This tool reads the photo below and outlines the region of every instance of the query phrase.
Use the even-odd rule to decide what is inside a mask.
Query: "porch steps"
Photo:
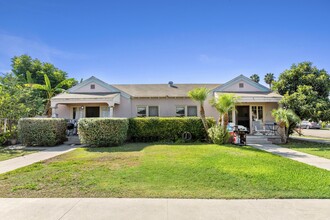
[[[247,144],[273,144],[280,143],[281,139],[280,136],[275,136],[259,135],[247,135]]]
[[[67,136],[68,140],[65,142],[64,143],[64,144],[69,145],[78,145],[82,144],[80,142],[79,136],[75,135],[73,136]]]

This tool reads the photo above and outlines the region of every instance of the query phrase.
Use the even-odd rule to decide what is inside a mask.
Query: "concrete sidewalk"
[[[294,160],[310,165],[330,171],[330,160],[325,158],[320,157],[305,153],[282,147],[277,145],[271,144],[249,144],[249,146],[272,153],[278,155]]]
[[[40,199],[10,199],[0,199],[0,215],[2,220],[33,220],[43,219],[52,220],[63,220],[114,219],[128,219],[132,220],[139,219],[143,220],[174,219],[184,220],[205,219],[223,219],[227,220],[236,219],[271,220],[280,219],[300,220],[305,219],[311,220],[316,219],[329,219],[330,213],[330,200],[278,200],[274,199],[266,200],[222,200],[180,199],[132,199],[100,198],[78,198],[66,199],[62,198]]]
[[[43,151],[26,155],[24,156],[18,157],[11,159],[3,161],[0,161],[0,174],[14,170],[25,166],[54,157],[68,152],[73,150],[76,149],[76,146],[62,145],[55,147],[50,147],[47,149]]]

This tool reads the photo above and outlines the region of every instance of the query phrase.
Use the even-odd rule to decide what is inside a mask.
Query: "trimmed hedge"
[[[182,140],[182,136],[184,132],[189,132],[191,135],[191,140],[193,141],[206,139],[207,135],[203,126],[201,119],[197,117],[184,117],[180,118],[176,117],[150,117],[146,118],[130,118],[129,123],[128,136],[131,141],[141,141],[145,142],[156,141],[175,141]],[[215,120],[212,118],[207,118],[207,120],[209,127],[215,125]]]
[[[113,146],[120,145],[127,139],[128,123],[128,119],[120,118],[83,118],[78,121],[78,130],[79,136],[81,143],[91,145],[89,146],[96,147]]]
[[[45,118],[21,118],[18,123],[18,137],[21,143],[25,145],[32,146],[34,145],[39,146],[53,146],[58,144],[62,144],[66,139],[66,127],[67,123],[66,123],[65,119]]]

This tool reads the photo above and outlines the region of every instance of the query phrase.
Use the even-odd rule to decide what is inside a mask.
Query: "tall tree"
[[[207,134],[208,130],[208,125],[206,119],[204,105],[205,100],[206,100],[209,93],[209,90],[206,88],[202,87],[200,88],[196,88],[188,92],[188,96],[193,100],[197,102],[199,102],[200,106],[200,115],[204,128]]]
[[[62,81],[53,88],[47,75],[45,73],[44,76],[44,84],[39,84],[31,83],[31,76],[29,72],[28,72],[27,76],[29,83],[25,84],[28,87],[30,87],[34,89],[41,90],[46,92],[47,96],[44,114],[50,117],[52,113],[51,110],[50,106],[51,102],[51,99],[54,95],[64,91],[63,87],[67,86],[72,84],[72,81],[76,81],[72,78],[66,79]]]
[[[44,75],[45,73],[48,77],[52,86],[53,87],[54,87],[61,82],[66,79],[68,74],[65,72],[55,67],[53,64],[45,62],[41,62],[40,60],[31,58],[29,55],[23,54],[25,55],[17,56],[13,57],[12,60],[11,67],[12,65],[12,72],[19,78],[21,82],[26,83],[27,76],[27,72],[31,73],[31,77],[34,81],[34,83],[41,84],[45,83],[44,82]]]
[[[54,94],[56,94],[61,90],[58,90],[57,85],[64,81],[68,78],[67,73],[59,69],[52,64],[39,61],[41,60],[31,58],[29,55],[23,54],[25,55],[17,56],[13,57],[11,61],[12,71],[13,75],[18,79],[18,83],[23,86],[28,83],[31,84],[36,84],[45,85],[45,74],[49,80],[48,79],[49,84],[47,86],[54,90]],[[47,105],[49,105],[49,95],[47,90],[30,90],[30,96],[37,100],[38,99],[43,99],[45,102],[39,102],[35,103],[40,105],[34,109],[48,109]],[[75,85],[77,82],[76,80],[70,79],[63,85],[62,89],[67,89]]]
[[[273,73],[267,73],[264,78],[265,83],[268,84],[270,89],[272,88],[272,85],[275,80],[275,77]]]
[[[330,121],[330,102],[329,98],[330,90],[330,75],[323,69],[318,69],[317,67],[313,66],[311,62],[301,62],[303,63],[293,64],[290,69],[286,70],[280,74],[278,81],[274,83],[273,89],[276,90],[280,94],[284,96],[281,102],[284,108],[293,110],[299,118],[308,120],[310,119],[316,121],[322,120],[323,121]]]
[[[260,79],[259,75],[255,74],[254,74],[250,76],[250,79],[257,83],[259,83]]]
[[[43,108],[40,108],[42,102],[43,102],[42,98],[38,97],[34,97],[31,92],[31,90],[26,88],[19,83],[17,77],[9,73],[2,76],[0,76],[0,118],[5,118],[9,119],[16,120],[22,117],[31,117],[36,115],[42,112]]]
[[[220,114],[221,121],[221,125],[226,129],[228,124],[228,114],[230,111],[234,111],[236,110],[235,107],[239,99],[236,95],[227,93],[221,95],[216,98],[214,98],[210,101],[211,105],[215,107]]]

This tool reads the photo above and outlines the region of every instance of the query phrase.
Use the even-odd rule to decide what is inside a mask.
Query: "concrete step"
[[[75,135],[73,136],[67,136],[68,140],[69,141],[64,142],[64,144],[69,145],[78,145],[82,144],[80,142],[79,136]]]
[[[268,136],[252,136],[248,135],[247,138],[247,144],[271,144],[272,142],[270,141]]]

